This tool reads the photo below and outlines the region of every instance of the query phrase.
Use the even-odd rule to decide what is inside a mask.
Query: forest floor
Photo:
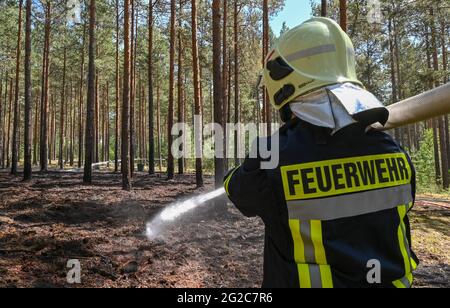
[[[82,174],[53,172],[46,175],[37,174],[34,180],[28,183],[22,183],[19,178],[11,178],[6,172],[0,172],[0,287],[242,287],[260,287],[262,279],[263,226],[259,219],[246,219],[230,206],[228,215],[223,215],[208,206],[178,221],[167,230],[163,239],[152,241],[145,238],[145,224],[169,203],[202,192],[196,189],[194,176],[178,176],[171,184],[161,177],[151,177],[145,174],[136,174],[133,193],[121,191],[119,175],[110,173],[96,173],[93,186],[81,186]],[[450,201],[432,196],[421,196],[411,217],[415,250],[422,262],[417,272],[416,287],[450,287]],[[81,285],[70,285],[66,283],[67,263],[71,258],[80,260],[82,270]],[[207,179],[205,191],[212,189],[211,179]]]

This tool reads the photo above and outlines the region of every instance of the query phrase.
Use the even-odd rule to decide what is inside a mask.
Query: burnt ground
[[[146,222],[171,202],[201,193],[195,186],[194,176],[177,176],[175,181],[169,183],[163,178],[136,174],[133,193],[121,191],[120,176],[112,173],[96,173],[93,186],[81,186],[82,174],[52,172],[46,175],[36,175],[34,180],[28,183],[22,183],[19,178],[12,178],[5,172],[0,172],[0,287],[73,287],[66,282],[67,260],[79,259],[82,267],[82,284],[77,287],[260,287],[262,279],[263,224],[257,219],[246,219],[231,207],[226,215],[211,206],[205,207],[176,222],[166,231],[164,239],[149,241],[144,234]],[[422,262],[417,274],[416,287],[450,287],[450,200],[442,200],[432,196],[421,196],[412,215],[414,247]],[[207,180],[206,192],[212,189],[211,180]]]

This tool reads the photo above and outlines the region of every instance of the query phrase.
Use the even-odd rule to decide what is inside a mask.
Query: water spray
[[[171,223],[175,221],[181,217],[185,214],[194,210],[201,206],[205,205],[210,201],[219,197],[225,194],[225,188],[221,188],[214,191],[191,198],[187,200],[174,203],[168,206],[163,210],[154,218],[146,224],[146,235],[149,240],[154,240],[160,236],[163,232],[166,226]]]

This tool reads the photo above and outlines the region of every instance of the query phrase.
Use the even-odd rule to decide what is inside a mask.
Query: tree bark
[[[341,0],[339,1],[340,5],[340,25],[343,31],[346,32],[347,32],[347,0]]]
[[[323,17],[327,17],[328,13],[327,15],[327,0],[321,0],[321,16]]]
[[[24,91],[25,95],[25,112],[24,135],[24,176],[23,174],[24,181],[30,180],[32,176],[32,150],[31,146],[32,130],[32,112],[33,108],[32,103],[33,103],[32,99],[31,68],[31,20],[32,0],[26,0],[26,14],[25,37],[25,61],[24,65],[25,81],[25,87]],[[1,97],[1,90],[0,95]]]
[[[162,149],[161,142],[162,144],[161,127],[161,122],[160,101],[160,90],[159,75],[157,72],[157,90],[156,88],[157,94],[156,104],[157,112],[157,129],[158,149],[158,153],[159,171],[161,174],[162,170]]]
[[[442,184],[444,189],[448,189],[450,186],[449,170],[449,166],[447,154],[448,152],[447,147],[446,136],[445,131],[444,120],[442,116],[437,118],[439,136],[439,140],[441,156],[442,176]],[[434,10],[433,6],[430,10],[431,20],[431,29],[433,56],[433,67],[436,73],[439,71],[439,67],[438,50],[437,43],[436,22],[434,16]],[[435,82],[435,87],[439,87],[440,83],[436,77]]]
[[[131,26],[130,65],[130,128],[130,160],[131,176],[133,177],[135,169],[135,106],[135,83],[136,75],[135,71],[136,63],[136,39],[137,23],[135,19],[136,13],[136,9],[134,0],[131,0]]]
[[[3,112],[4,114],[3,107],[3,73],[0,78],[0,123],[0,168],[3,168],[3,139],[4,127]]]
[[[64,161],[63,154],[65,142],[66,133],[65,128],[65,124],[66,102],[65,94],[66,84],[66,61],[67,55],[66,48],[64,48],[63,55],[63,72],[61,92],[60,121],[60,132],[59,130],[60,135],[59,152],[59,167],[60,169],[64,169]]]
[[[221,0],[213,0],[212,6],[213,22],[213,73],[214,87],[213,85],[214,93],[214,122],[217,123],[222,124],[223,118],[223,84],[221,66],[222,57],[221,38]],[[222,187],[225,173],[224,166],[224,159],[216,156],[220,153],[216,153],[214,161],[215,167],[215,184],[216,188]],[[223,140],[222,140],[215,135],[215,146],[217,147]]]
[[[40,108],[38,99],[36,99],[35,102],[34,124],[33,131],[33,165],[37,166],[38,162],[38,141],[39,131],[38,133],[39,127],[39,108]],[[40,95],[35,95],[38,96]]]
[[[445,85],[448,81],[448,56],[447,47],[446,40],[447,42],[446,27],[446,23],[444,18],[441,18],[440,23],[441,29],[441,33],[440,37],[441,41],[442,57],[442,66],[444,74],[443,82]],[[447,114],[444,118],[445,139],[447,150],[447,158],[449,161],[450,157],[450,139],[449,122],[449,118]]]
[[[98,68],[96,68],[95,81],[95,87],[94,114],[94,141],[93,145],[94,153],[94,158],[93,163],[98,163],[99,161],[99,149],[100,145],[99,138],[99,105],[100,101],[99,94],[99,72]],[[98,50],[95,55],[98,56]],[[97,47],[98,49],[98,44]]]
[[[7,131],[6,146],[6,164],[7,168],[9,168],[11,164],[10,150],[11,140],[11,123],[13,112],[12,113],[13,91],[13,80],[14,79],[10,78],[9,94],[9,98],[8,119]]]
[[[391,85],[392,99],[391,104],[393,104],[397,102],[398,101],[397,96],[397,84],[396,73],[395,64],[394,45],[392,33],[392,19],[390,15],[389,17],[388,24],[389,46],[390,71],[391,75]],[[395,139],[400,142],[400,138],[399,129],[395,129],[394,131],[395,135]]]
[[[115,159],[114,169],[117,174],[119,167],[119,125],[120,121],[119,116],[119,89],[120,85],[119,79],[120,81],[119,62],[119,30],[120,32],[119,25],[119,0],[116,0],[116,32],[115,67],[115,149],[114,147]]]
[[[168,135],[167,152],[167,178],[170,180],[174,178],[174,160],[171,149],[173,141],[172,130],[174,118],[174,74],[175,56],[176,34],[175,28],[176,20],[176,0],[171,0],[171,6],[170,29],[170,49],[169,72],[169,97],[168,116],[167,131]]]
[[[183,124],[184,114],[184,105],[183,107],[184,100],[183,67],[184,65],[183,60],[184,54],[183,56],[184,48],[183,50],[182,27],[181,16],[178,21],[178,72],[177,76],[178,78],[177,82],[178,96],[178,122]],[[178,160],[178,174],[184,174],[184,160],[182,156]],[[180,16],[182,15],[183,5],[180,1]],[[184,144],[180,144],[180,149],[182,152]],[[183,138],[182,132],[178,137]]]
[[[222,59],[223,57],[222,64],[222,69],[223,95],[222,93],[223,101],[223,115],[222,126],[224,130],[224,138],[223,142],[224,158],[226,158],[227,150],[227,134],[226,125],[228,121],[229,108],[228,107],[228,99],[229,95],[228,88],[228,81],[229,77],[228,75],[229,71],[228,69],[229,65],[228,56],[228,1],[226,0],[223,3],[223,27],[222,44],[223,48]],[[227,158],[224,161],[225,166],[224,167],[226,170],[227,166]]]
[[[80,78],[79,93],[79,99],[78,122],[78,168],[81,168],[83,159],[83,112],[84,90],[84,74],[85,52],[86,30],[86,23],[84,23],[83,28],[83,38],[81,52]]]
[[[106,86],[106,113],[105,111],[106,120],[106,161],[110,162],[110,119],[109,117],[110,113],[110,109],[109,90],[109,81],[107,81]]]
[[[123,82],[123,95],[122,118],[122,151],[121,155],[122,175],[122,188],[125,190],[130,191],[132,187],[131,182],[130,157],[130,0],[124,0],[124,59]]]
[[[234,3],[234,109],[234,120],[235,124],[238,124],[240,120],[240,102],[239,65],[239,17],[238,4],[238,0],[235,0]],[[238,156],[238,147],[239,137],[238,132],[235,132],[234,144],[235,166],[237,166],[240,164],[240,160]]]
[[[8,93],[8,88],[9,72],[6,73],[5,84],[5,90],[3,98],[4,103],[3,106],[3,114],[1,118],[0,119],[2,121],[0,125],[1,127],[1,139],[2,137],[1,144],[0,162],[0,166],[3,170],[5,167],[5,160],[7,155],[6,148],[6,141],[7,137],[6,135],[7,129],[6,125],[7,121]]]
[[[90,0],[89,13],[89,60],[88,67],[87,104],[86,108],[85,149],[84,178],[83,180],[85,184],[92,184],[92,166],[94,158],[94,150],[95,126],[94,119],[95,115],[96,85],[96,66],[95,62],[96,48],[96,0]]]
[[[50,63],[49,59],[50,47],[51,18],[51,1],[47,1],[46,4],[45,36],[44,42],[43,63],[42,82],[41,99],[41,103],[40,144],[40,168],[41,172],[46,172],[48,168],[48,150],[49,146],[48,141],[48,125],[49,83],[49,69]]]
[[[149,146],[149,174],[152,175],[155,173],[155,148],[154,125],[154,100],[153,67],[153,42],[154,22],[153,18],[154,6],[157,2],[153,3],[153,0],[149,0],[148,17],[148,116],[149,126],[148,130]]]
[[[72,168],[74,165],[75,155],[74,151],[75,139],[75,128],[76,114],[75,116],[76,110],[74,109],[76,109],[74,101],[72,99],[71,108],[71,125],[70,144],[70,148],[69,163]],[[73,92],[73,89],[71,85],[71,92]]]
[[[440,183],[439,182],[441,175],[440,158],[439,154],[438,131],[437,123],[436,119],[432,119],[434,120],[430,120],[430,126],[433,132],[433,145],[434,153],[435,169],[435,173],[436,183]],[[427,63],[427,67],[431,72],[432,68],[431,49],[430,43],[429,32],[429,27],[427,24],[425,27],[425,35],[426,51]],[[432,80],[428,83],[428,87],[430,90],[434,87]]]
[[[20,0],[19,3],[18,31],[17,38],[16,63],[15,89],[14,110],[13,134],[12,141],[12,156],[11,175],[17,175],[18,170],[18,163],[19,141],[18,143],[20,118],[19,109],[19,91],[20,69],[21,48],[22,20],[22,14],[23,0]]]
[[[268,0],[264,0],[263,3],[263,61],[263,65],[265,65],[265,61],[269,51],[269,32],[270,28],[269,23],[269,13]],[[267,91],[263,91],[263,122],[265,122],[267,126],[267,136],[271,136],[271,128],[270,107],[270,103],[269,99],[267,95]]]
[[[198,46],[197,33],[198,29],[197,16],[197,0],[192,0],[192,48],[193,70],[194,94],[194,111],[195,115],[199,117],[201,122],[203,122],[202,117],[202,104],[201,100],[200,77],[200,72],[198,52],[199,52]],[[196,152],[196,183],[197,187],[203,187],[203,171],[201,153]],[[195,141],[195,147],[201,149],[202,147],[202,139],[200,136],[196,136]],[[203,125],[201,124],[201,129]]]

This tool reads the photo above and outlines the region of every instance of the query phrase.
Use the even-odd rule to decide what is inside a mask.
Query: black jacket
[[[225,179],[225,187],[230,199],[243,214],[250,217],[260,216],[265,224],[264,280],[263,287],[269,288],[286,287],[291,288],[308,287],[410,287],[412,283],[412,273],[419,263],[411,248],[411,237],[407,214],[413,206],[415,195],[415,172],[409,157],[388,134],[372,130],[367,132],[357,124],[344,129],[328,137],[318,128],[295,118],[280,129],[280,163],[278,168],[271,170],[260,170],[257,159],[246,159],[243,165],[229,173]],[[379,264],[380,275],[375,275]]]

